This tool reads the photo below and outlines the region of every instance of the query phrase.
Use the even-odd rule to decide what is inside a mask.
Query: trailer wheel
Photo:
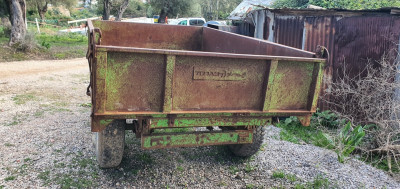
[[[123,154],[124,149],[125,137],[125,121],[115,120],[109,124],[103,131],[95,133],[95,141],[96,157],[100,167],[103,168],[110,168],[118,166],[121,162]]]
[[[258,152],[263,142],[265,131],[265,126],[256,126],[254,130],[253,131],[253,143],[249,144],[239,144],[229,145],[228,147],[232,153],[236,155],[237,156],[244,157],[248,157],[253,155]]]

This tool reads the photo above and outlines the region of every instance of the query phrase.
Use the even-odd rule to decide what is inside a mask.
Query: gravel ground
[[[86,59],[74,59],[58,61],[35,61],[0,63],[0,188],[67,188],[71,187],[84,188],[265,188],[279,187],[288,188],[299,186],[310,187],[325,183],[330,188],[400,188],[400,183],[384,172],[353,159],[343,164],[339,163],[334,152],[310,145],[299,145],[279,140],[279,128],[268,126],[264,145],[258,154],[249,159],[234,158],[223,146],[153,150],[141,150],[139,146],[140,142],[131,132],[127,132],[125,153],[122,164],[116,169],[99,169],[95,160],[89,122],[90,108],[88,104],[91,100],[85,94],[89,76]]]

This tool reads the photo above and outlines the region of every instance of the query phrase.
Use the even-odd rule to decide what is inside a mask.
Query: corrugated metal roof
[[[248,13],[254,10],[261,9],[268,7],[270,7],[275,0],[244,0],[232,11],[228,17],[228,19],[233,20],[241,20],[245,18]]]

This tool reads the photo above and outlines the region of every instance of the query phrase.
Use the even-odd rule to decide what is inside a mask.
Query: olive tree
[[[24,40],[26,33],[26,4],[25,0],[5,0],[6,4],[8,7],[9,14],[11,25],[11,30],[9,44],[11,46],[15,44]]]

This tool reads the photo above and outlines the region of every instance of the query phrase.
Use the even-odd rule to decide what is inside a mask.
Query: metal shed
[[[329,59],[324,73],[325,81],[324,88],[328,90],[330,82],[340,77],[341,70],[345,63],[350,70],[350,75],[357,75],[361,73],[369,60],[379,60],[383,55],[387,55],[389,59],[394,61],[399,54],[395,51],[400,49],[400,8],[384,8],[376,10],[328,10],[306,9],[266,9],[251,11],[238,25],[242,34],[247,35],[298,48],[309,51],[314,51],[318,45],[325,46],[330,53]],[[320,109],[327,109],[326,104],[319,103]]]

